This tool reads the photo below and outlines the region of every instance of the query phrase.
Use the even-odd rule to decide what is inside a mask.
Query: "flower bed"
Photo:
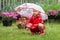
[[[3,26],[11,26],[12,25],[12,21],[13,19],[17,19],[16,15],[17,16],[19,14],[16,14],[16,12],[11,11],[13,12],[3,12],[1,13],[2,17],[2,20]]]

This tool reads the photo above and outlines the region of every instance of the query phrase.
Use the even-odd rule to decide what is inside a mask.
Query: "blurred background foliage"
[[[1,4],[1,10],[4,11],[10,11],[14,9],[15,7],[24,3],[34,3],[43,7],[44,10],[47,11],[49,9],[57,10],[60,9],[60,0],[0,0]]]

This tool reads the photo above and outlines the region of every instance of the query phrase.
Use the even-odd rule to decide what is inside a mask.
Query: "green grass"
[[[51,22],[49,23],[45,23],[46,28],[45,31],[45,35],[42,36],[38,34],[36,35],[32,35],[29,33],[31,32],[24,29],[18,29],[16,25],[18,24],[14,23],[11,27],[6,27],[2,26],[2,23],[0,23],[0,40],[60,40],[60,26],[59,22]]]

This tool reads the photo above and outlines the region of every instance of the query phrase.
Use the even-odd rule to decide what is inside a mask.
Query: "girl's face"
[[[38,13],[39,15],[39,11],[35,10],[33,10],[33,14],[34,18]]]

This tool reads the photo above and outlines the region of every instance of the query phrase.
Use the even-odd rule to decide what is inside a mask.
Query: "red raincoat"
[[[25,22],[25,26],[26,25],[30,23],[32,24],[32,26],[36,28],[37,26],[37,24],[42,23],[43,25],[43,21],[40,15],[36,15],[36,17],[32,16],[30,19]]]

